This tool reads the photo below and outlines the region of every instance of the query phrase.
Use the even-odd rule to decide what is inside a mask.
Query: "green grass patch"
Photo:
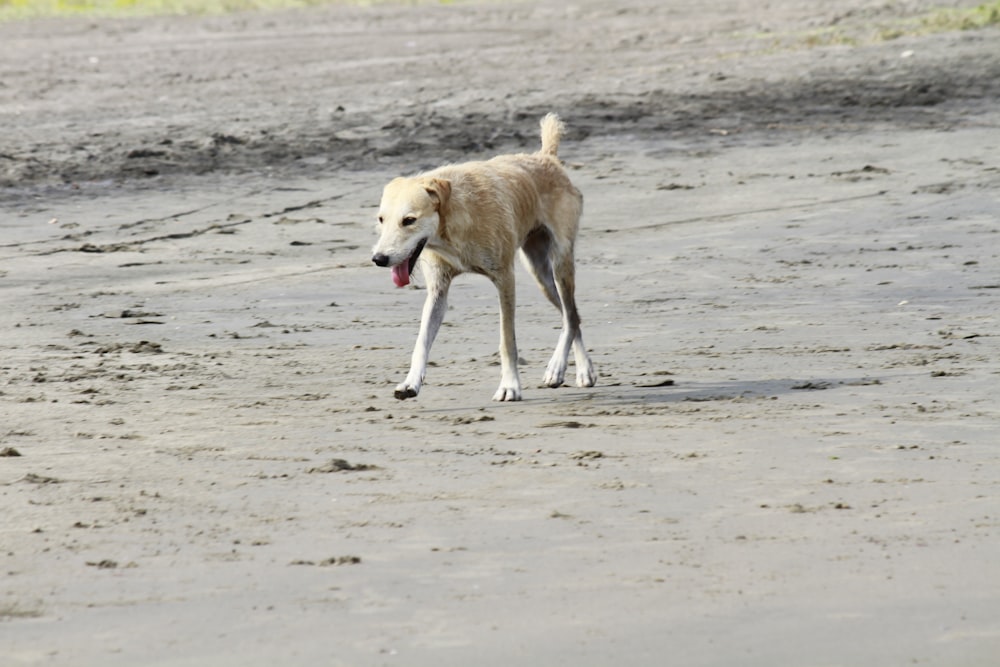
[[[5,603],[0,606],[0,621],[11,619],[17,619],[38,618],[42,616],[41,610],[35,609],[22,608],[16,603]]]
[[[123,17],[166,15],[207,15],[234,12],[302,8],[334,4],[367,5],[388,4],[386,0],[0,0],[0,21],[43,17],[88,16]],[[452,4],[447,0],[439,0],[436,4]],[[412,0],[405,4],[419,4]]]
[[[937,8],[912,17],[881,20],[857,25],[846,24],[800,32],[757,34],[756,38],[772,42],[768,51],[774,52],[793,49],[835,46],[858,46],[883,42],[907,36],[918,36],[946,32],[975,30],[1000,26],[1000,0],[992,0],[973,7],[965,8]]]
[[[873,38],[874,41],[886,41],[906,36],[931,34],[945,32],[976,30],[1000,25],[1000,0],[994,0],[971,8],[942,8],[933,10],[914,18],[900,21],[896,24],[880,26],[876,31]]]
[[[921,24],[927,32],[935,32],[961,30],[973,30],[1000,25],[1000,0],[996,0],[966,9],[943,9],[935,10],[921,18]]]

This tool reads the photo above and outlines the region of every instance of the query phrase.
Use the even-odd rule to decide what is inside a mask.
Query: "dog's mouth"
[[[392,277],[394,282],[397,287],[404,287],[410,283],[410,277],[416,265],[418,259],[427,242],[427,239],[422,239],[417,245],[414,251],[407,259],[392,267]]]

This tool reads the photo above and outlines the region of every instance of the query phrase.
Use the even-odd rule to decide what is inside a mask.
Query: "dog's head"
[[[447,180],[427,177],[407,178],[400,177],[393,180],[384,187],[378,214],[379,238],[373,249],[372,261],[379,266],[392,268],[393,281],[399,288],[409,284],[410,276],[422,251],[428,242],[437,237],[451,188]]]

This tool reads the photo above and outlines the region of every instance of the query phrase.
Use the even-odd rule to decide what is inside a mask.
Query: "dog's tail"
[[[542,145],[539,152],[556,158],[561,138],[565,130],[565,125],[555,113],[548,113],[541,121],[541,139]]]

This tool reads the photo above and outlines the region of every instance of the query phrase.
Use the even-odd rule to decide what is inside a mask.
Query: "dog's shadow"
[[[853,387],[862,387],[882,384],[882,379],[871,377],[832,378],[737,380],[706,382],[689,381],[682,378],[664,378],[660,376],[648,376],[629,379],[610,377],[591,388],[579,388],[569,385],[554,389],[526,384],[523,401],[511,403],[494,403],[493,407],[499,409],[511,409],[519,405],[526,407],[547,404],[569,407],[575,404],[591,409],[614,410],[667,404],[723,402],[776,399],[782,396],[830,391]],[[488,409],[486,405],[451,404],[446,407],[423,408],[428,413],[444,414]]]
[[[736,380],[712,382],[702,382],[673,379],[638,378],[633,381],[613,381],[593,388],[558,392],[560,402],[584,401],[591,406],[614,407],[671,403],[774,399],[784,395],[812,393],[851,387],[857,387],[883,384],[879,378],[867,377],[835,378]],[[544,396],[539,395],[532,398],[543,400]]]

